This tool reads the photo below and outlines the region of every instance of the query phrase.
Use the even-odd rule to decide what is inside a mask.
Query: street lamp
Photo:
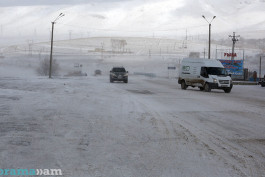
[[[209,22],[204,15],[201,16],[208,22],[209,26],[209,44],[208,55],[208,59],[210,59],[210,55],[211,45],[211,23],[216,17],[217,16],[213,16],[212,20]]]
[[[64,16],[63,12],[62,14],[61,12],[60,14],[52,23],[51,21],[52,25],[52,29],[51,40],[51,44],[50,57],[50,61],[49,74],[49,78],[51,78],[52,70],[52,61],[53,47],[53,37],[54,25],[56,21],[60,18]]]

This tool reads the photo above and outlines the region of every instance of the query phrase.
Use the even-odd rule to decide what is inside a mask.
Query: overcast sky
[[[26,6],[43,5],[54,5],[71,4],[77,4],[88,3],[92,3],[99,2],[97,3],[104,2],[109,2],[126,1],[130,1],[128,0],[0,0],[0,6],[19,6]]]
[[[202,34],[207,36],[208,32],[208,24],[202,17],[204,14],[210,21],[214,15],[218,17],[212,22],[212,28],[213,38],[221,37],[226,37],[234,31],[238,33],[241,31],[255,31],[251,33],[256,34],[255,30],[265,30],[265,24],[264,20],[265,12],[265,2],[258,0],[161,0],[0,0],[0,38],[9,37],[20,38],[24,36],[30,36],[30,39],[41,37],[49,38],[51,27],[51,21],[55,19],[61,12],[66,16],[57,21],[56,27],[57,37],[61,35],[67,38],[71,32],[72,37],[97,36],[141,36],[172,37],[189,35],[198,36]]]

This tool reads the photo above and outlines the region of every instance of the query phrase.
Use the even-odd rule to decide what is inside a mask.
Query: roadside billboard
[[[243,74],[243,60],[219,60],[223,65],[226,69],[229,74],[235,75],[240,76],[238,75],[242,76]]]

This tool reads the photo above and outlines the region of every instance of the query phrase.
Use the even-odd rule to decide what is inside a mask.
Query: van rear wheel
[[[204,87],[204,91],[207,92],[211,92],[211,88],[209,83],[205,83]]]
[[[181,83],[181,89],[186,90],[187,86],[188,87],[185,82],[184,79]]]

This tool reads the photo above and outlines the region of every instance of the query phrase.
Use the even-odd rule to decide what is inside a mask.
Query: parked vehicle
[[[100,75],[102,74],[101,70],[97,69],[98,70],[95,70],[94,74],[95,76]]]
[[[220,61],[214,59],[186,58],[182,60],[178,81],[178,83],[181,84],[181,88],[185,90],[188,86],[195,87],[199,87],[201,91],[202,90],[209,92],[213,89],[220,89],[224,90],[225,93],[230,93],[233,86],[232,80],[221,63]]]
[[[126,71],[124,67],[113,67],[111,71],[110,72],[110,81],[111,83],[115,81],[122,81],[126,83],[128,83],[128,71]]]
[[[258,83],[262,86],[260,87],[265,87],[265,79],[261,81]]]
[[[259,84],[262,86],[260,87],[265,87],[265,74],[264,77],[260,82],[259,80]]]

